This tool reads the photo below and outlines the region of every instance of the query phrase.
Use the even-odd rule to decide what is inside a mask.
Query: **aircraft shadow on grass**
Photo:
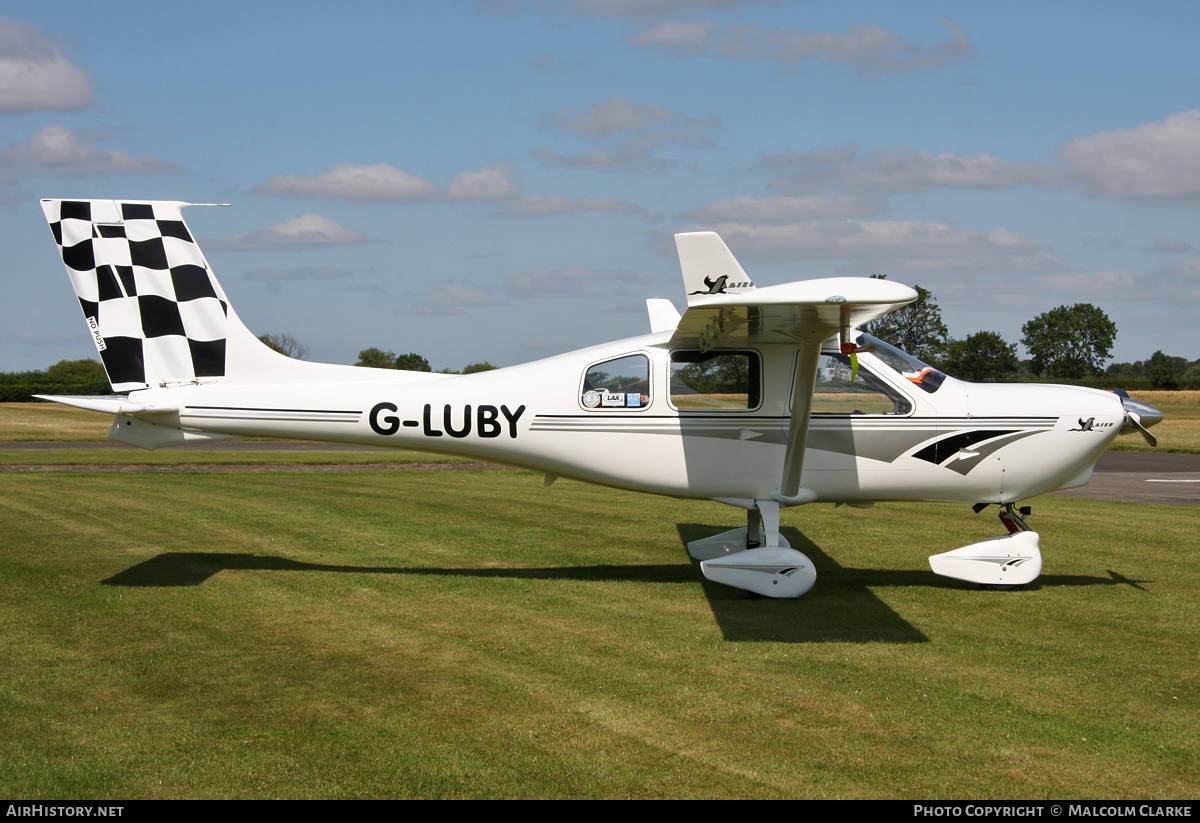
[[[743,591],[705,580],[696,561],[686,564],[606,565],[529,568],[461,568],[356,566],[307,563],[276,556],[210,552],[166,552],[101,581],[103,585],[126,587],[196,587],[221,571],[263,571],[446,576],[487,578],[701,584],[726,641],[902,643],[930,642],[925,635],[876,596],[871,589],[878,587],[978,588],[971,584],[935,575],[932,571],[859,569],[842,567],[796,528],[786,527],[780,530],[790,543],[813,560],[823,584],[797,600],[750,599]],[[1045,586],[1126,585],[1141,589],[1137,582],[1110,570],[1108,578],[1073,575],[1044,575],[1025,588],[1032,591]],[[676,524],[683,544],[723,531],[727,528],[697,524]]]

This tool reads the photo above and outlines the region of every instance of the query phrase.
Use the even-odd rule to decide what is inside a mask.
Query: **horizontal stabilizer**
[[[680,314],[671,301],[663,298],[651,298],[646,300],[652,333],[657,333],[675,330],[681,318]]]
[[[92,411],[113,414],[148,414],[169,413],[181,411],[179,406],[157,406],[133,401],[122,395],[78,396],[32,395],[37,398]]]

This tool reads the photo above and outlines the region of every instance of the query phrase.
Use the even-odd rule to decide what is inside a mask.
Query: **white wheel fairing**
[[[701,562],[701,569],[707,579],[746,590],[770,598],[797,598],[808,592],[816,582],[816,572],[810,559],[802,553],[790,548],[774,547],[763,547]]]
[[[1042,565],[1039,534],[1031,531],[1021,531],[1015,533],[989,538],[952,551],[929,557],[929,564],[936,574],[979,584],[992,585],[1020,586],[1031,582],[1041,575]]]

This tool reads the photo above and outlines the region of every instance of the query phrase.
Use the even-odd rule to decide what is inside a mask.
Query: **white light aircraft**
[[[1007,533],[928,558],[934,573],[994,587],[1021,586],[1037,578],[1043,568],[1038,539],[1015,504],[1036,495],[1086,485],[1098,459],[1118,434],[1139,432],[1150,442],[1161,411],[1118,394],[1070,386],[977,384],[957,380],[856,329],[916,299],[913,289],[887,280],[860,278],[818,279],[757,288],[719,237],[710,231],[675,235],[688,303],[682,317],[668,299],[647,300],[652,333],[521,365],[470,375],[447,375],[302,362],[280,355],[260,342],[241,322],[183,220],[181,202],[47,199],[41,202],[115,394],[95,397],[47,396],[43,399],[115,415],[109,438],[148,449],[246,437],[271,437],[402,448],[479,458],[543,472],[547,486],[559,477],[667,496],[716,501],[747,510],[747,526],[688,544],[707,578],[769,597],[799,597],[815,583],[813,563],[780,536],[780,508],[822,502],[868,507],[877,501],[951,501],[982,508],[997,503]]]

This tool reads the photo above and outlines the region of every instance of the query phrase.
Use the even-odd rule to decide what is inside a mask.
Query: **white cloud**
[[[1173,264],[1165,270],[1168,275],[1195,281],[1200,284],[1200,259],[1193,259]]]
[[[304,281],[338,279],[352,276],[351,272],[327,266],[303,266],[285,270],[257,269],[247,272],[245,276],[247,280],[265,283],[269,292],[274,294],[281,291],[283,284]]]
[[[886,201],[878,198],[865,196],[828,196],[819,194],[793,197],[780,196],[757,199],[741,195],[730,201],[718,201],[682,215],[686,219],[699,222],[743,222],[778,223],[844,217],[868,217],[888,211],[890,207]]]
[[[246,280],[278,283],[314,280],[321,280],[338,279],[352,276],[351,272],[333,267],[323,266],[303,266],[285,270],[259,269],[252,270],[246,273]]]
[[[823,150],[803,155],[765,155],[763,164],[772,166],[799,165],[799,171],[779,177],[771,184],[774,189],[794,193],[814,191],[826,186],[849,190],[883,192],[920,192],[938,189],[972,188],[977,189],[1012,187],[1026,184],[1049,189],[1065,188],[1069,182],[1063,170],[1034,161],[1009,163],[987,154],[956,155],[951,153],[931,154],[902,147],[892,147],[858,156],[854,145],[838,150]]]
[[[790,149],[782,153],[763,153],[760,158],[760,165],[764,168],[783,168],[794,165],[810,168],[833,165],[837,163],[852,161],[857,154],[857,141],[852,141],[837,149],[818,149],[805,153],[798,153]]]
[[[1026,282],[1029,287],[1034,287],[1043,292],[1073,296],[1079,300],[1086,295],[1088,300],[1134,300],[1149,299],[1156,300],[1173,298],[1176,292],[1175,286],[1152,273],[1104,270],[1090,273],[1067,273],[1044,275]]]
[[[567,70],[565,66],[556,62],[551,55],[541,55],[531,61],[531,65],[537,70],[542,71],[564,72]]]
[[[99,148],[88,141],[89,134],[59,125],[51,125],[42,128],[27,140],[9,148],[4,155],[15,165],[29,169],[43,170],[60,177],[79,176],[106,176],[118,174],[176,172],[178,167],[147,155],[135,157],[123,151]]]
[[[718,11],[737,7],[741,5],[754,4],[755,0],[570,0],[566,5],[567,10],[577,13],[587,13],[610,17],[652,18],[684,12]]]
[[[1119,238],[1114,238],[1106,243],[1094,236],[1088,235],[1083,238],[1082,243],[1084,246],[1097,248],[1102,247],[1112,250],[1121,250],[1125,248],[1124,242]]]
[[[779,0],[477,0],[478,7],[497,15],[510,16],[526,11],[536,12],[554,18],[559,18],[565,15],[590,15],[613,18],[651,19],[678,13],[722,11],[745,5],[774,4]]]
[[[384,162],[369,166],[363,165],[338,164],[314,177],[304,177],[293,174],[273,176],[265,183],[255,187],[254,192],[282,196],[318,196],[343,198],[362,202],[373,201],[420,201],[429,199],[438,193],[438,187],[430,181],[401,170]]]
[[[517,199],[505,204],[493,214],[500,217],[537,218],[558,215],[595,212],[638,213],[642,211],[636,203],[603,198],[580,198],[572,200],[562,196],[530,196]]]
[[[569,156],[547,149],[536,149],[533,156],[546,165],[575,168],[638,170],[648,168],[664,168],[675,164],[653,156],[656,150],[667,145],[684,145],[703,148],[712,146],[712,138],[704,131],[721,126],[721,118],[715,113],[702,117],[693,117],[677,113],[657,104],[638,104],[618,94],[604,101],[590,103],[584,111],[567,110],[544,115],[539,119],[542,126],[550,130],[574,135],[584,140],[600,144],[600,148]]]
[[[1066,169],[1034,161],[1008,162],[988,154],[934,154],[896,146],[859,155],[855,144],[803,154],[791,152],[763,154],[759,165],[784,172],[771,183],[772,189],[789,194],[811,193],[826,188],[867,192],[921,192],[939,189],[992,189],[1026,185],[1058,191],[1078,184],[1090,197],[1119,197],[1157,204],[1181,203],[1200,207],[1200,110],[1190,110],[1130,129],[1118,129],[1073,139],[1061,145],[1056,152]]]
[[[1061,301],[1118,302],[1153,301],[1166,307],[1200,303],[1200,259],[1192,259],[1174,264],[1164,269],[1149,271],[1120,271],[1110,270],[1048,274],[1004,283],[1003,290],[1012,294],[1028,295],[1033,294]],[[1017,301],[1018,305],[1028,305],[1027,301]]]
[[[588,137],[607,137],[623,132],[645,133],[659,128],[664,125],[693,125],[705,127],[720,126],[720,118],[715,114],[705,117],[691,117],[674,112],[658,104],[637,104],[617,93],[607,100],[589,104],[586,111],[562,111],[542,116],[541,122],[544,127],[554,130],[574,133]]]
[[[671,53],[680,54],[694,53],[702,50],[704,46],[712,40],[717,26],[716,21],[663,21],[641,32],[633,38],[633,42],[639,46],[654,48]]]
[[[390,292],[375,284],[355,284],[357,285],[329,287],[331,292],[354,292],[372,295],[386,295]]]
[[[549,166],[564,168],[576,168],[606,170],[632,170],[669,168],[675,165],[674,161],[654,157],[651,151],[626,142],[611,151],[598,149],[574,155],[561,155],[553,150],[543,149],[535,149],[533,156],[540,162]]]
[[[1058,149],[1058,155],[1068,164],[1088,195],[1094,197],[1123,197],[1155,202],[1185,201],[1193,205],[1200,204],[1200,109],[1173,114],[1160,122],[1146,123],[1132,129],[1118,129],[1069,140]]]
[[[547,271],[534,271],[513,275],[505,275],[506,292],[513,298],[578,298],[599,297],[599,293],[586,284],[597,281],[649,283],[651,279],[643,273],[630,270],[599,270],[573,268]]]
[[[30,24],[24,21],[6,18],[0,20],[0,113],[11,114],[49,110],[78,110],[91,104],[93,95],[90,83],[83,71],[68,61],[56,47]]]
[[[1157,238],[1145,251],[1155,253],[1168,253],[1177,254],[1189,252],[1193,249],[1192,245],[1186,242],[1169,236],[1164,235]]]
[[[730,24],[719,26],[713,22],[660,22],[634,35],[633,44],[658,49],[670,54],[703,54],[733,59],[774,61],[793,71],[809,59],[852,68],[860,77],[893,75],[902,72],[936,68],[949,63],[975,60],[974,46],[962,28],[949,19],[941,18],[939,22],[949,31],[946,39],[927,47],[902,37],[882,26],[853,25],[845,32],[824,32],[790,29],[773,29],[757,24]]]
[[[484,168],[477,171],[465,171],[457,173],[447,188],[446,192],[448,199],[465,200],[508,200],[521,194],[521,186],[510,178],[514,170],[512,165],[506,163],[490,168]]]
[[[490,290],[478,287],[471,280],[450,280],[446,281],[433,290],[422,295],[417,303],[412,306],[412,314],[418,316],[449,316],[463,313],[462,308],[503,305],[507,302],[501,297]]]
[[[254,251],[308,248],[333,245],[360,244],[375,242],[362,232],[345,228],[333,221],[315,213],[310,213],[246,234],[234,234],[205,242],[212,248],[225,250]]]
[[[843,219],[810,221],[778,225],[730,222],[702,226],[720,234],[740,258],[791,261],[848,258],[856,261],[838,269],[838,274],[864,274],[878,272],[905,274],[968,272],[1038,272],[1070,270],[1057,251],[999,227],[987,234],[942,223],[905,221],[871,221]]]

